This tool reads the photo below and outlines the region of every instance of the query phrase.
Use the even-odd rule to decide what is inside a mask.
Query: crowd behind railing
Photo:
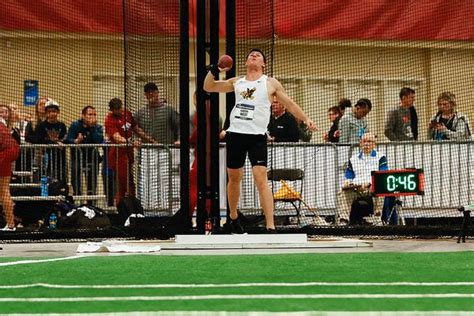
[[[74,195],[89,203],[102,199],[102,206],[113,207],[124,195],[136,195],[135,183],[137,178],[139,190],[138,195],[148,200],[143,202],[148,208],[175,211],[179,204],[179,155],[167,146],[179,143],[179,113],[160,96],[156,83],[147,83],[143,90],[148,103],[133,113],[125,109],[121,100],[115,97],[109,101],[109,112],[104,121],[105,130],[97,120],[97,110],[92,106],[83,107],[80,118],[67,127],[60,119],[60,105],[51,98],[38,98],[35,108],[35,117],[20,116],[15,105],[2,106],[2,125],[7,127],[14,140],[21,145],[21,153],[14,163],[14,183],[26,186],[38,184],[42,177],[50,177],[71,185]],[[352,108],[350,100],[343,99],[338,106],[329,108],[328,113],[332,125],[321,141],[333,144],[360,144],[360,152],[364,152],[365,143],[372,143],[366,155],[377,158],[377,162],[366,162],[367,166],[359,166],[363,172],[381,169],[384,164],[392,168],[416,167],[424,168],[428,182],[426,196],[418,199],[408,198],[407,207],[432,209],[457,206],[470,200],[471,167],[469,163],[472,147],[469,141],[472,137],[468,117],[457,111],[455,95],[449,92],[442,92],[437,99],[439,110],[433,117],[428,127],[430,141],[462,141],[457,143],[449,142],[441,146],[439,142],[416,142],[419,134],[418,117],[414,105],[415,91],[409,87],[400,90],[400,104],[388,114],[385,124],[385,136],[394,144],[384,144],[378,147],[385,154],[378,155],[373,134],[369,134],[365,117],[373,109],[370,99],[359,99]],[[306,178],[303,188],[307,202],[324,214],[325,210],[334,213],[337,221],[346,220],[346,214],[337,214],[342,202],[337,203],[337,191],[350,183],[365,186],[369,185],[365,180],[361,183],[355,170],[347,171],[357,163],[345,146],[321,146],[317,139],[306,146],[292,146],[290,142],[307,141],[313,136],[304,125],[285,111],[285,107],[275,99],[272,104],[272,115],[268,129],[269,155],[269,169],[275,164],[292,165],[305,170]],[[245,210],[260,207],[255,195],[244,191],[240,207]],[[2,201],[5,206],[7,197],[4,191],[10,188],[2,182]],[[295,151],[282,159],[278,156],[289,149]],[[225,179],[225,163],[221,165],[221,178]],[[244,182],[242,186],[252,188],[254,183]],[[140,160],[139,168],[133,165],[136,158]],[[191,119],[191,124],[195,131],[196,119]],[[284,146],[271,146],[284,141]],[[143,143],[156,144],[144,148]],[[388,163],[379,160],[383,157],[388,158]],[[137,155],[133,148],[142,148]],[[3,141],[1,151],[8,146]],[[277,155],[272,154],[273,148],[277,148]],[[321,159],[321,153],[327,156]]]

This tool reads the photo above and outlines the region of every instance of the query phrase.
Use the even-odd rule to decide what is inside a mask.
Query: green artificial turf
[[[109,256],[94,256],[71,260],[0,267],[0,286],[10,285],[43,283],[67,285],[121,285],[144,284],[205,284],[330,282],[474,282],[474,252],[456,252],[452,253],[384,253],[306,254],[207,256],[171,256],[149,255]],[[289,298],[277,299],[247,298],[231,299],[222,297],[208,300],[137,300],[66,302],[0,302],[0,313],[45,312],[112,312],[135,311],[200,311],[310,311],[314,310],[333,311],[434,311],[474,311],[474,298]],[[0,300],[5,298],[145,297],[219,295],[294,294],[383,294],[474,293],[474,285],[454,286],[336,286],[270,286],[257,286],[214,288],[210,287],[198,288],[154,288],[68,289],[37,287],[0,289]]]

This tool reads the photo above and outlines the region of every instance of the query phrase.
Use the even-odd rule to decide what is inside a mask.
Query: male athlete
[[[242,77],[236,77],[226,80],[216,80],[220,71],[227,71],[231,68],[220,68],[213,66],[204,81],[204,90],[208,92],[219,92],[226,93],[235,91],[236,103],[230,114],[230,125],[226,132],[227,152],[228,192],[228,200],[230,211],[230,220],[231,232],[235,234],[242,234],[243,230],[239,222],[237,208],[240,195],[240,185],[243,174],[243,168],[247,154],[251,162],[253,175],[266,221],[266,228],[268,233],[275,233],[275,228],[273,214],[273,197],[267,180],[267,138],[266,134],[271,112],[271,103],[275,97],[285,108],[299,120],[304,122],[312,130],[316,129],[315,124],[287,94],[279,81],[264,74],[266,59],[262,51],[258,49],[252,49],[247,56],[246,64],[246,74]]]

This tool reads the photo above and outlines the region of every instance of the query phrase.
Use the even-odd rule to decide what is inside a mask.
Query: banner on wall
[[[25,80],[24,83],[24,102],[23,102],[25,106],[34,106],[36,102],[39,97],[39,84],[38,80]]]

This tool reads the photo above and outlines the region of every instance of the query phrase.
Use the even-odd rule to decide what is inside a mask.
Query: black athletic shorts
[[[227,161],[227,167],[231,169],[238,169],[243,167],[246,159],[247,153],[252,166],[260,165],[261,166],[267,166],[267,135],[240,134],[240,133],[227,132],[226,135]]]

